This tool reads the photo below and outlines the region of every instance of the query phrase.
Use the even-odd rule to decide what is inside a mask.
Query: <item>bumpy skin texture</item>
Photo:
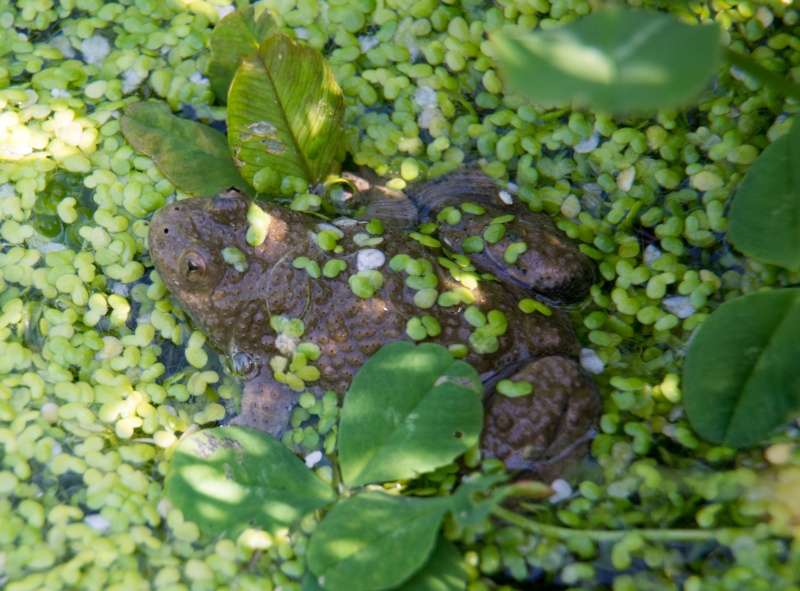
[[[520,312],[518,299],[540,293],[546,300],[577,301],[585,296],[594,277],[591,262],[554,227],[549,217],[500,203],[495,183],[480,173],[463,169],[423,184],[408,196],[420,212],[420,221],[434,221],[444,207],[459,207],[466,201],[480,205],[486,213],[463,213],[457,223],[440,222],[435,234],[442,246],[423,245],[408,228],[394,227],[387,219],[380,244],[364,246],[366,221],[340,224],[342,253],[321,250],[315,236],[324,228],[314,216],[285,209],[271,202],[258,204],[271,218],[266,242],[254,248],[246,243],[248,199],[233,191],[210,198],[189,199],[165,206],[153,219],[149,236],[150,250],[158,273],[177,301],[216,347],[229,356],[246,353],[251,363],[240,416],[232,421],[279,435],[285,427],[297,394],[275,380],[268,359],[279,354],[290,358],[298,341],[318,344],[321,354],[313,363],[321,373],[319,379],[308,384],[317,393],[330,389],[342,396],[361,365],[384,344],[394,340],[412,340],[405,331],[408,320],[429,315],[437,320],[442,332],[426,339],[446,346],[469,343],[475,328],[465,319],[466,302],[420,308],[413,299],[418,290],[408,286],[409,273],[391,270],[389,262],[398,253],[429,261],[439,294],[464,287],[439,260],[450,252],[460,253],[463,239],[481,234],[492,219],[513,214],[502,240],[471,256],[472,278],[491,273],[497,280],[483,279],[470,292],[480,312],[501,311],[507,321],[506,331],[497,337],[497,351],[479,353],[473,345],[464,359],[481,374],[486,390],[486,417],[482,448],[487,455],[505,460],[510,468],[527,469],[548,477],[557,475],[564,463],[585,453],[586,434],[596,423],[601,408],[594,383],[582,374],[575,360],[580,348],[566,315],[555,307],[551,316]],[[377,268],[384,284],[368,299],[355,295],[348,280],[357,273],[357,254],[369,247],[382,251],[386,261]],[[346,261],[347,267],[335,277],[314,279],[292,262],[303,256],[323,267],[333,257]],[[499,379],[529,380],[535,389],[532,395],[512,399],[493,392]],[[300,339],[285,339],[270,326],[270,316],[302,319],[306,330]],[[224,262],[222,251],[233,246],[246,256],[246,269]],[[513,265],[504,261],[504,253],[511,242],[525,242],[527,248]],[[371,209],[386,214],[385,203]]]

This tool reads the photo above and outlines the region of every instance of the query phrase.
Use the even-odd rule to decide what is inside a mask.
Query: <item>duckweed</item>
[[[599,265],[598,283],[581,310],[569,310],[580,337],[600,361],[605,410],[584,479],[560,501],[507,526],[485,519],[468,526],[448,523],[444,535],[460,544],[472,590],[502,588],[495,580],[526,579],[530,574],[590,589],[602,574],[615,589],[673,588],[679,580],[685,589],[787,587],[797,576],[796,528],[797,432],[789,428],[762,448],[736,452],[697,440],[681,411],[680,356],[693,329],[723,300],[764,287],[796,284],[796,274],[741,258],[724,243],[726,202],[746,169],[796,112],[736,69],[726,70],[690,114],[664,110],[649,120],[540,108],[505,93],[491,58],[490,34],[505,26],[550,28],[592,9],[586,0],[443,4],[422,0],[407,4],[266,2],[292,34],[325,51],[346,95],[346,147],[356,164],[370,167],[398,188],[484,157],[486,172],[520,186],[515,200],[552,215]],[[199,334],[189,331],[147,259],[147,217],[165,202],[184,198],[147,158],[135,155],[119,133],[118,114],[129,103],[149,95],[211,122],[224,119],[206,79],[208,34],[229,2],[50,2],[23,0],[6,5],[0,13],[0,161],[0,514],[8,517],[0,530],[1,582],[9,591],[46,588],[299,589],[306,541],[314,519],[274,536],[252,529],[235,540],[207,541],[196,526],[161,501],[170,452],[195,423],[219,421],[237,390]],[[799,13],[790,3],[735,1],[670,6],[686,19],[720,23],[733,47],[774,72],[792,70]],[[313,426],[299,425],[286,436],[304,452],[336,450],[337,397],[329,393],[318,399],[303,393],[300,404]],[[299,341],[306,329],[298,318],[273,317],[272,327],[294,343],[294,352],[274,361],[300,390],[315,377],[315,348]],[[389,260],[390,269],[414,278],[416,305],[471,306],[476,302],[467,286],[442,292],[425,282],[432,270],[402,254]],[[468,346],[488,352],[504,323],[495,315],[469,313],[475,330]],[[247,243],[256,246],[267,240],[270,218],[260,207],[250,210]],[[279,189],[294,196],[292,208],[313,212],[321,203],[291,178]],[[436,222],[453,225],[486,212],[475,203],[444,210]],[[383,278],[375,269],[356,273],[353,292],[368,298]],[[701,557],[666,536],[686,531],[709,550]],[[331,258],[313,273],[331,278],[346,269],[346,262]],[[365,247],[381,244],[380,225],[370,221],[360,239]],[[410,329],[418,336],[432,336],[438,328],[422,314]],[[481,253],[494,234],[463,241],[464,253]],[[475,451],[464,462],[489,472],[500,468]],[[474,271],[454,257],[450,270],[456,281]],[[546,313],[544,304],[525,298],[519,308],[528,313]],[[319,248],[331,252],[335,237],[318,233]],[[453,475],[425,476],[446,491]],[[434,235],[421,232],[413,238],[438,249]],[[524,244],[516,242],[505,257],[516,262]],[[333,482],[331,467],[320,465],[317,473]],[[457,358],[468,354],[465,344],[450,348]]]

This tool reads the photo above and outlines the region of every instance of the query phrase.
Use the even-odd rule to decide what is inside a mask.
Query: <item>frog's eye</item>
[[[185,253],[181,260],[181,269],[186,279],[190,282],[196,284],[202,284],[208,277],[208,267],[205,259],[202,254],[195,251],[190,251]]]

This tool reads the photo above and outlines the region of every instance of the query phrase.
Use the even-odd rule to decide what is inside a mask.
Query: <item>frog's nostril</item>
[[[166,226],[163,230],[164,235],[169,234],[169,228],[167,227]]]

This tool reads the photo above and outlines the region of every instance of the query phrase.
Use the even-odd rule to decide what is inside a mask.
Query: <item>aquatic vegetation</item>
[[[737,254],[725,241],[731,196],[763,150],[788,131],[796,108],[740,66],[725,65],[691,110],[665,109],[648,118],[533,106],[503,87],[488,34],[505,27],[552,29],[591,11],[592,4],[582,0],[501,0],[496,3],[268,1],[283,32],[324,53],[343,91],[346,146],[356,164],[371,167],[396,190],[485,157],[485,172],[506,183],[510,197],[548,215],[596,261],[601,277],[586,304],[571,311],[583,342],[582,363],[596,371],[605,402],[592,456],[574,485],[553,484],[559,495],[507,511],[502,522],[484,517],[467,524],[444,519],[441,536],[457,546],[470,591],[544,582],[575,588],[788,588],[798,579],[797,520],[790,503],[798,461],[796,426],[788,425],[759,444],[738,450],[699,438],[683,409],[682,360],[693,331],[725,301],[767,288],[796,285],[797,272]],[[239,392],[201,335],[187,330],[146,256],[147,216],[167,202],[187,197],[144,156],[138,156],[119,131],[119,116],[129,103],[155,98],[218,129],[226,117],[207,79],[209,37],[227,1],[120,1],[0,1],[0,202],[2,206],[0,308],[0,578],[9,591],[38,588],[301,589],[314,517],[272,534],[249,529],[233,540],[208,538],[182,512],[162,501],[169,459],[180,437],[198,425],[214,425]],[[667,9],[690,22],[715,22],[724,30],[723,43],[784,79],[795,75],[799,12],[787,2],[728,1],[673,3]],[[334,453],[339,409],[335,397],[301,398],[286,437],[308,457]],[[460,482],[455,464],[398,484],[403,492],[443,496]],[[470,469],[501,470],[473,450],[463,460]],[[314,472],[331,483],[332,468],[314,465]],[[296,207],[314,207],[313,198],[304,195]]]

